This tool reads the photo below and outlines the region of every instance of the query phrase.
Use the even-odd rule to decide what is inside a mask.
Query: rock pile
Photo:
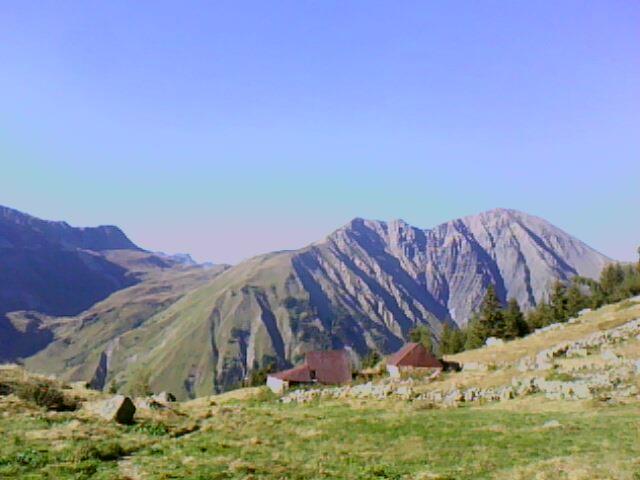
[[[519,371],[544,370],[548,370],[552,368],[554,359],[561,357],[582,357],[587,356],[589,352],[597,350],[604,346],[622,342],[640,334],[640,319],[635,319],[620,326],[604,331],[594,333],[582,339],[559,343],[548,349],[541,351],[535,356],[528,356],[523,358],[516,364]]]

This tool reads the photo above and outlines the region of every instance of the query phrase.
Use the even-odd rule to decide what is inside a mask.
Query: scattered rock
[[[485,345],[487,346],[502,345],[504,344],[504,340],[494,337],[490,337],[486,339]]]
[[[550,420],[546,422],[542,425],[543,430],[544,429],[550,429],[563,427],[559,421],[555,420]]]
[[[117,395],[109,399],[85,403],[84,408],[91,413],[99,416],[108,421],[114,421],[121,424],[130,424],[133,422],[133,418],[136,408],[131,399],[122,395]]]
[[[477,362],[468,362],[463,364],[462,371],[487,371],[489,367],[485,364]]]
[[[151,398],[157,402],[164,403],[171,403],[176,401],[176,397],[171,393],[164,391],[159,393],[152,396]]]
[[[167,408],[165,405],[154,400],[153,397],[136,397],[132,400],[136,408],[142,410],[159,410]]]

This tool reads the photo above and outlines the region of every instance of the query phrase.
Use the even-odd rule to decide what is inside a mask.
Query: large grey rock
[[[117,395],[109,399],[85,403],[84,407],[87,411],[104,419],[109,421],[113,421],[122,424],[131,424],[136,410],[136,407],[130,398],[122,395]]]

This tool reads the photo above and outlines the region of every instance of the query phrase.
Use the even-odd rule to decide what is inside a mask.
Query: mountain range
[[[28,368],[74,380],[89,380],[96,389],[112,384],[124,390],[142,375],[148,376],[153,390],[169,390],[183,398],[203,395],[237,386],[255,370],[272,363],[281,369],[297,363],[307,350],[346,347],[360,358],[372,350],[385,354],[398,349],[416,325],[427,325],[437,340],[444,324],[463,326],[481,302],[488,286],[494,284],[501,299],[516,298],[523,308],[531,308],[548,295],[552,282],[578,275],[596,278],[610,259],[542,219],[514,210],[498,209],[444,223],[432,229],[420,229],[400,220],[385,222],[357,218],[320,241],[298,250],[267,253],[232,266],[201,267],[178,257],[149,253],[136,246],[116,227],[77,229],[63,223],[41,221],[7,208],[0,212],[0,274],[6,282],[0,283],[0,313],[5,313],[0,339],[4,360],[22,358]]]

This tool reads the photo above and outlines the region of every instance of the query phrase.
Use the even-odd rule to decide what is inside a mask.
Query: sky
[[[265,251],[298,248],[320,239],[355,217],[404,220],[425,229],[451,219],[497,207],[514,208],[543,217],[613,258],[634,260],[640,240],[640,2],[632,1],[304,1],[56,1],[4,0],[0,3],[0,203],[40,217],[79,225],[118,224],[138,245],[151,250],[192,253],[197,260],[234,263]]]

